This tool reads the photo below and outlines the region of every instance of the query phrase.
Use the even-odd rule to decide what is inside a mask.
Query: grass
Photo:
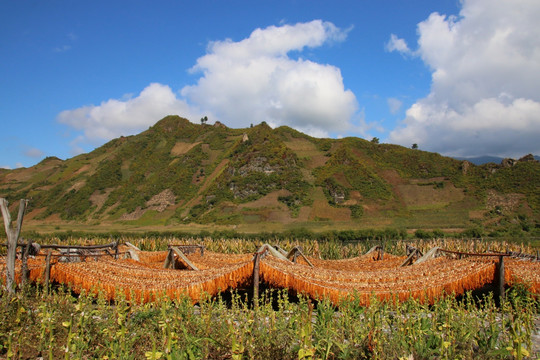
[[[295,303],[291,301],[286,291],[267,291],[261,297],[257,305],[253,306],[240,294],[234,292],[230,298],[208,298],[194,307],[188,299],[139,305],[120,300],[113,304],[84,294],[76,297],[64,288],[58,288],[48,294],[38,287],[25,289],[12,298],[0,289],[0,356],[10,359],[43,357],[45,359],[76,358],[123,359],[264,359],[268,358],[291,359],[406,359],[411,356],[415,359],[448,359],[463,358],[490,359],[511,358],[520,359],[532,354],[531,336],[539,307],[538,300],[517,291],[509,293],[506,301],[499,307],[489,295],[476,301],[470,294],[460,301],[450,297],[440,300],[430,307],[413,300],[399,304],[374,302],[368,307],[358,307],[354,300],[343,303],[337,308],[325,301],[317,303],[301,296]]]
[[[433,204],[429,204],[413,205],[407,206],[407,210],[411,211],[432,210],[441,210],[447,207],[449,203],[431,203]]]

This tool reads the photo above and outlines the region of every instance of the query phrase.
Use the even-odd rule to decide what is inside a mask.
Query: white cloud
[[[71,49],[71,46],[69,45],[64,45],[62,46],[56,47],[52,50],[55,52],[60,53],[65,52]]]
[[[287,54],[293,51],[301,52],[304,48],[314,48],[333,41],[343,41],[347,34],[330,23],[316,20],[311,22],[257,29],[247,38],[238,42],[228,40],[211,43],[207,54],[198,59],[191,71],[203,73],[196,85],[184,87],[181,93],[192,103],[211,110],[219,120],[233,127],[243,127],[252,122],[258,123],[264,120],[272,126],[289,125],[311,134],[326,135],[331,132],[346,131],[351,125],[350,121],[357,110],[356,98],[350,90],[345,90],[340,70],[335,66],[317,63],[303,59],[292,59]]]
[[[146,129],[160,119],[171,114],[179,114],[183,116],[194,116],[192,108],[176,96],[168,86],[156,83],[148,85],[138,96],[121,100],[111,99],[102,103],[98,106],[92,105],[62,112],[57,116],[58,121],[83,132],[83,137],[79,137],[72,145],[80,144],[89,140],[98,142],[104,140],[108,140],[123,135],[131,135]]]
[[[396,98],[388,98],[387,101],[388,106],[391,114],[396,114],[401,108],[403,104],[402,101]]]
[[[62,53],[70,50],[73,47],[69,44],[63,44],[65,45],[55,47],[53,50],[54,52],[58,53]],[[70,43],[73,43],[77,41],[78,37],[76,34],[71,32],[67,34],[67,37]]]
[[[12,168],[10,166],[6,165],[0,165],[0,169],[4,169],[11,170]]]
[[[391,34],[391,36],[389,40],[385,45],[385,49],[390,52],[396,51],[406,55],[408,55],[412,53],[407,44],[405,40],[401,38],[398,38],[395,34]]]
[[[34,148],[29,148],[24,151],[24,155],[28,157],[36,158],[40,158],[45,154],[40,149]]]
[[[195,85],[183,87],[178,98],[167,85],[151,84],[136,97],[126,96],[120,99],[111,99],[100,104],[64,111],[58,115],[58,121],[83,132],[83,136],[72,142],[73,154],[82,151],[81,144],[90,140],[108,140],[121,135],[134,134],[146,128],[168,114],[177,114],[197,122],[202,113],[213,121],[218,120],[231,127],[245,127],[265,121],[272,126],[288,125],[315,136],[327,136],[331,133],[351,131],[362,132],[365,127],[363,119],[357,112],[357,99],[351,91],[345,89],[339,68],[296,57],[306,48],[314,48],[335,42],[344,41],[350,28],[343,31],[331,23],[315,20],[310,22],[291,25],[274,26],[254,30],[249,37],[237,42],[229,40],[211,42],[208,47],[207,54],[197,59],[195,66],[189,71],[202,74]],[[288,56],[293,51],[296,58]]]
[[[81,145],[82,144],[83,144],[87,141],[85,137],[81,135],[80,135],[73,139],[70,143],[70,153],[72,156],[76,156],[81,154],[85,152],[85,151]]]
[[[540,16],[540,2],[534,0],[504,1],[478,0],[464,0],[459,17],[449,17],[435,13],[418,25],[418,50],[413,53],[419,56],[432,71],[432,83],[430,95],[419,100],[409,108],[402,127],[393,131],[389,140],[406,145],[417,143],[424,149],[451,155],[483,155],[487,154],[518,157],[528,153],[540,153],[540,42],[540,29],[537,25],[537,20]]]

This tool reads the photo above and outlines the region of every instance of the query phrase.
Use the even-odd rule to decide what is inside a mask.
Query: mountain
[[[472,226],[537,228],[539,223],[540,193],[538,182],[540,175],[540,163],[528,157],[502,165],[488,164],[480,166],[420,150],[414,150],[391,144],[377,144],[359,138],[327,139],[313,138],[288,127],[271,128],[264,123],[244,129],[232,129],[218,122],[214,125],[196,124],[177,116],[168,116],[138,135],[114,139],[96,150],[65,160],[49,157],[33,167],[13,170],[0,170],[0,197],[6,197],[12,205],[22,198],[31,199],[26,219],[33,224],[106,224],[152,226],[183,226],[187,224],[230,226],[254,231],[264,229],[278,230],[291,226],[304,226],[315,229],[332,228],[467,228]]]
[[[490,163],[500,164],[504,159],[505,158],[487,155],[486,156],[470,157],[455,157],[455,159],[460,160],[465,160],[470,162],[476,165],[481,165],[485,164]],[[540,156],[534,155],[534,159],[538,161],[540,161]]]
[[[500,164],[504,158],[494,156],[486,155],[487,156],[469,157],[455,157],[455,159],[460,160],[465,160],[470,162],[476,165],[481,165],[485,164],[490,163]]]

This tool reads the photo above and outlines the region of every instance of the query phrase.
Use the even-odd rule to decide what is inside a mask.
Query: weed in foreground
[[[234,293],[229,305],[220,298],[205,298],[194,307],[190,299],[168,300],[145,304],[134,304],[122,299],[110,304],[102,297],[84,294],[77,297],[59,287],[47,294],[38,286],[12,296],[0,289],[0,357],[8,359],[30,358],[59,359],[83,358],[116,359],[258,359],[269,358],[292,359],[406,359],[411,356],[415,359],[512,359],[525,359],[533,356],[531,338],[540,306],[538,300],[524,289],[515,288],[508,292],[506,300],[498,307],[492,296],[488,295],[478,300],[469,294],[459,301],[452,297],[441,298],[430,306],[411,299],[402,303],[380,302],[373,298],[369,307],[361,307],[353,296],[336,307],[326,300],[315,301],[299,295],[297,302],[291,302],[287,291],[268,290],[260,296],[258,306],[254,306],[239,293]]]

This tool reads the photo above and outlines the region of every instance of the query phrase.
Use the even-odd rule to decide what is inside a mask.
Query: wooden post
[[[254,307],[258,307],[259,286],[259,282],[260,262],[260,254],[256,253],[254,261],[253,276],[253,295]]]
[[[119,245],[118,241],[116,241],[115,244],[115,252],[114,259],[118,259]]]
[[[12,228],[11,219],[11,215],[8,207],[9,203],[6,199],[0,197],[0,209],[1,209],[4,221],[5,230],[8,242],[7,250],[6,269],[6,286],[8,293],[14,293],[15,283],[15,264],[17,243],[20,233],[23,219],[26,208],[28,204],[28,200],[22,199],[20,201],[19,211],[15,228]]]
[[[163,268],[167,269],[167,268],[171,267],[170,266],[171,261],[174,261],[173,254],[171,249],[169,249],[167,256],[164,263]]]
[[[499,296],[501,301],[504,299],[505,295],[505,275],[504,260],[504,256],[499,256],[498,277],[498,288]]]
[[[21,278],[21,287],[25,288],[24,287],[27,281],[29,276],[28,265],[28,255],[29,257],[30,248],[33,244],[29,241],[28,241],[22,253],[22,257]]]
[[[52,250],[49,249],[48,253],[47,254],[46,260],[45,277],[45,285],[44,283],[46,293],[48,293],[49,289],[50,275],[51,262],[51,258]]]
[[[402,267],[407,266],[411,264],[412,264],[414,257],[417,256],[417,252],[414,250],[412,251],[411,251],[409,255],[405,261],[399,266]]]
[[[299,250],[298,249],[299,254],[309,266],[313,268],[314,266],[304,254]]]

